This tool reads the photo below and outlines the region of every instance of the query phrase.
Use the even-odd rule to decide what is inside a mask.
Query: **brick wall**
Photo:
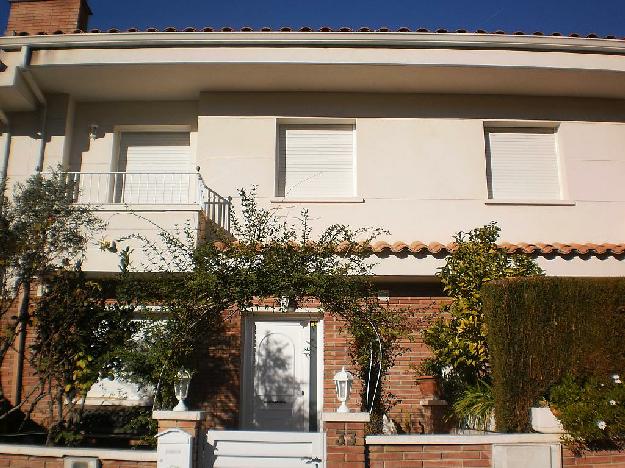
[[[6,31],[7,35],[24,32],[31,34],[36,34],[40,32],[51,34],[57,31],[72,32],[77,29],[86,30],[88,17],[90,13],[86,0],[33,0],[29,1],[19,0],[10,0],[11,7]]]
[[[218,429],[239,429],[241,366],[241,319],[239,314],[224,313],[227,318],[223,329],[216,331],[214,341],[206,344],[206,359],[202,361],[202,368],[193,376],[188,402],[191,409],[205,410],[208,414],[207,427]],[[419,401],[424,398],[415,382],[415,368],[429,355],[416,330],[414,339],[402,343],[408,350],[399,359],[387,378],[388,389],[397,397],[397,403],[390,416],[402,427],[409,420],[414,432],[431,432],[440,416],[432,417],[431,408],[422,408]],[[336,398],[333,376],[344,365],[353,372],[348,347],[349,340],[342,328],[343,323],[331,314],[326,314],[324,318],[324,362],[325,370],[323,411],[335,411],[339,404]],[[423,290],[427,295],[417,296],[418,291],[411,290],[412,296],[393,294],[389,306],[401,309],[409,309],[416,314],[411,318],[416,329],[420,326],[420,319],[438,308],[445,299],[432,295],[430,290]],[[0,376],[6,396],[12,402],[14,394],[14,377],[17,354],[11,351],[3,363]],[[24,395],[37,383],[37,378],[26,360],[24,375]],[[47,405],[45,400],[39,403],[33,415],[35,422],[45,426],[47,422]],[[356,379],[349,403],[351,410],[360,410],[360,381]],[[32,342],[33,334],[29,330],[27,346]],[[11,313],[16,315],[18,303]],[[37,298],[32,296],[31,307]]]
[[[397,401],[391,412],[391,418],[406,432],[429,433],[440,429],[444,407],[422,407],[420,401],[432,396],[423,394],[416,384],[416,369],[430,353],[419,335],[425,317],[438,310],[447,299],[439,296],[425,295],[423,296],[395,296],[390,299],[389,306],[408,314],[414,331],[413,336],[401,343],[406,350],[404,354],[398,358],[395,366],[390,370],[385,383],[387,389],[396,397]],[[324,318],[324,366],[325,370],[324,391],[324,411],[334,411],[338,406],[332,377],[344,365],[348,368],[352,368],[348,350],[349,338],[342,330],[343,322],[328,313]],[[355,410],[360,409],[360,382],[356,380],[348,405]],[[427,295],[436,291],[426,290]]]
[[[48,397],[40,399],[35,403],[38,393],[37,391],[39,380],[29,361],[29,349],[33,345],[35,336],[32,328],[28,327],[26,331],[25,356],[23,363],[22,386],[22,399],[29,398],[22,408],[23,412],[30,411],[31,421],[46,427],[48,423]],[[1,364],[0,371],[0,379],[3,396],[12,406],[20,402],[15,402],[17,386],[18,351],[19,343],[19,329],[18,335]],[[11,317],[18,317],[21,300],[21,292],[3,319],[0,323],[2,327],[8,326]],[[29,311],[33,310],[39,298],[37,294],[38,288],[35,284],[31,287],[29,303]]]
[[[462,468],[475,467],[491,467],[491,445],[368,445],[369,468],[423,468],[458,467]]]
[[[193,377],[189,391],[188,403],[191,409],[203,410],[207,412],[206,428],[217,429],[239,429],[240,387],[242,366],[241,351],[241,319],[239,313],[233,314],[226,311],[224,329],[216,331],[215,341],[206,345],[206,359],[201,363],[201,367]]]
[[[0,454],[0,468],[63,468],[64,462],[62,457],[50,457],[23,455]],[[156,461],[139,461],[117,460],[101,460],[101,468],[156,468]]]
[[[564,449],[563,452],[563,467],[591,468],[596,467],[619,468],[625,468],[625,451],[620,452],[614,451],[588,452],[581,456],[576,456],[568,450]]]

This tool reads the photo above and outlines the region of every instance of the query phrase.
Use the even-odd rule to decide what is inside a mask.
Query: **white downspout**
[[[6,184],[11,144],[12,135],[11,131],[10,122],[4,111],[0,110],[0,120],[5,128],[5,139],[0,159],[0,207],[3,205],[4,195],[6,188]]]
[[[47,133],[46,129],[47,111],[47,102],[45,96],[36,82],[30,70],[31,51],[31,47],[27,45],[24,45],[21,50],[22,56],[20,65],[17,68],[24,78],[30,90],[37,100],[39,104],[41,111],[40,136],[41,140],[39,154],[35,170],[37,172],[41,172],[43,169],[43,165],[45,156],[45,152]]]

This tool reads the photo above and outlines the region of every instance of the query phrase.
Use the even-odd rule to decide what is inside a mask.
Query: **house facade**
[[[108,224],[105,238],[115,239],[134,232],[156,237],[154,223],[167,229],[187,223],[199,231],[208,221],[228,230],[228,211],[238,207],[237,189],[256,186],[258,201],[294,219],[303,207],[309,209],[317,230],[334,223],[385,228],[390,233],[373,245],[376,284],[392,306],[415,308],[418,316],[435,310],[445,299],[435,274],[452,248],[453,233],[496,221],[502,229],[502,249],[531,254],[549,276],[620,276],[625,274],[625,97],[625,40],[610,38],[491,33],[363,30],[205,30],[88,31],[86,20],[91,12],[85,0],[12,0],[7,34],[0,38],[0,172],[8,193],[14,183],[60,165],[79,185],[78,203],[91,204]],[[312,309],[286,314],[253,314],[231,321],[230,346],[219,350],[221,362],[212,364],[191,384],[191,405],[207,410],[207,428],[321,431],[322,413],[338,407],[332,377],[342,366],[350,364],[339,322]],[[415,385],[414,367],[428,355],[417,338],[389,376],[389,388],[400,400],[393,413],[395,421],[433,432],[438,404]],[[259,395],[254,365],[266,349],[257,343],[271,335],[288,349],[286,367],[276,379],[293,379],[292,388],[279,394]],[[83,268],[95,277],[117,272],[118,258],[92,245]],[[312,341],[318,343],[315,359],[305,350]],[[355,391],[350,406],[359,407]]]

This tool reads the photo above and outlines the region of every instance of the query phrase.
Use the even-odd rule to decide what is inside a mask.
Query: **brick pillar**
[[[201,462],[204,460],[205,436],[205,411],[153,411],[152,418],[158,421],[158,433],[175,428],[183,430],[193,437],[193,466],[201,466]]]
[[[86,0],[10,0],[10,11],[6,31],[6,35],[18,34],[22,33],[35,34],[41,33],[52,34],[59,30],[67,33],[71,33],[78,29],[86,31],[88,24],[88,18],[92,13]]]
[[[365,464],[365,427],[370,420],[370,415],[367,413],[346,413],[324,412],[322,416],[324,429],[326,433],[326,468],[362,468]]]

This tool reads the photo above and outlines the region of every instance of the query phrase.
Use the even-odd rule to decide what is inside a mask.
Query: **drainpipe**
[[[39,173],[42,172],[44,163],[46,143],[47,134],[46,130],[46,126],[47,112],[48,108],[44,101],[42,105],[41,112],[40,135],[41,140],[38,161],[36,166],[35,171]]]
[[[40,133],[41,142],[37,164],[35,168],[35,172],[40,172],[43,170],[47,133],[46,129],[47,109],[47,102],[45,97],[30,70],[30,63],[32,55],[32,51],[30,46],[26,45],[21,48],[21,64],[17,66],[18,71],[20,72],[31,92],[35,97],[39,104],[41,114]]]
[[[20,305],[18,318],[20,330],[18,340],[18,350],[15,386],[15,404],[19,404],[22,398],[23,376],[24,371],[25,353],[29,312],[31,283],[29,279],[21,284],[22,297]],[[45,153],[46,137],[47,101],[29,69],[31,57],[31,50],[29,46],[22,46],[22,62],[17,68],[24,78],[30,90],[39,103],[41,115],[40,132],[41,141],[37,165],[34,170],[39,173],[43,170],[43,165]]]
[[[0,159],[0,209],[2,209],[6,187],[6,183],[11,144],[11,140],[12,136],[10,124],[8,118],[4,112],[0,109],[0,121],[5,127],[5,142]]]

